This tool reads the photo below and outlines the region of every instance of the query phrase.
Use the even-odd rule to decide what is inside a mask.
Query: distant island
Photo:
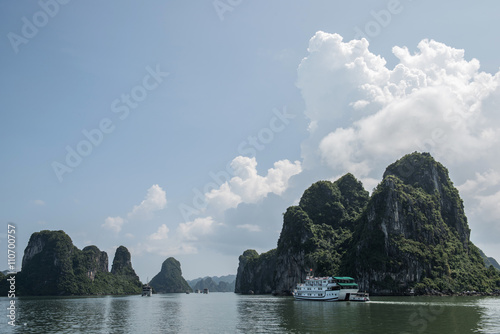
[[[253,250],[247,250],[240,256],[234,292],[243,293],[290,295],[297,283],[303,281],[311,268],[317,276],[349,275],[355,278],[361,290],[377,295],[442,294],[448,295],[474,292],[485,294],[500,294],[500,267],[495,259],[486,257],[470,240],[470,230],[464,211],[463,202],[449,177],[447,169],[429,154],[416,152],[407,155],[387,167],[382,180],[370,196],[357,179],[349,173],[334,182],[320,181],[313,184],[303,194],[298,205],[289,207],[284,214],[283,226],[276,249],[260,254]]]
[[[235,286],[236,275],[226,275],[221,277],[215,276],[210,277],[208,276],[202,277],[192,280],[187,281],[193,291],[199,290],[200,292],[207,288],[211,292],[234,292]]]
[[[95,246],[88,246],[81,250],[74,246],[70,237],[63,231],[51,231],[45,230],[32,234],[25,250],[22,262],[22,271],[16,274],[16,295],[22,296],[53,295],[57,296],[72,295],[136,294],[141,293],[142,285],[131,264],[129,251],[123,245],[117,248],[110,273],[108,269],[108,255]],[[2,291],[6,290],[6,277],[0,281],[0,287]]]
[[[163,262],[160,272],[148,283],[153,287],[153,293],[179,293],[192,292],[191,288],[187,282],[182,276],[181,266],[179,261],[172,257],[170,257]]]
[[[88,246],[81,250],[74,246],[70,237],[63,231],[54,231],[44,230],[32,234],[25,250],[22,262],[22,270],[15,274],[16,290],[16,296],[47,296],[90,295],[117,295],[140,294],[142,290],[142,283],[132,267],[130,253],[126,247],[120,246],[116,250],[112,265],[111,271],[108,270],[108,254],[95,246]],[[173,258],[169,258],[163,264],[162,269],[150,283],[156,292],[185,292],[191,289],[181,274],[179,262]],[[0,273],[0,290],[4,296],[8,290],[7,278],[13,274]]]

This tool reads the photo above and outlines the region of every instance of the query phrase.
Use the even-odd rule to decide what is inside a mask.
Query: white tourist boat
[[[150,296],[148,297],[152,296],[152,287],[148,284],[144,284],[142,288],[142,295],[140,296]]]
[[[305,282],[297,284],[296,288],[293,293],[296,300],[306,300],[329,301],[369,301],[369,295],[366,293],[358,291],[358,286],[352,277],[313,277],[311,273],[306,278]]]

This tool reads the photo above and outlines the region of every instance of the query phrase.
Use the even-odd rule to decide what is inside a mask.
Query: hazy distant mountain
[[[234,292],[235,283],[236,275],[226,275],[221,277],[215,276],[211,277],[207,276],[198,278],[188,281],[188,285],[189,284],[193,290],[199,290],[208,289],[212,292]]]
[[[498,262],[492,257],[487,257],[482,250],[480,250],[480,254],[483,259],[484,262],[486,267],[488,267],[491,265],[495,268],[499,270],[500,270],[500,266]]]

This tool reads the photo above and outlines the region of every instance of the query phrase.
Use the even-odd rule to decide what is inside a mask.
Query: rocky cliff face
[[[183,293],[187,291],[192,291],[192,290],[188,283],[182,276],[181,266],[179,261],[172,257],[170,257],[164,261],[162,265],[161,270],[149,283],[153,288],[155,292],[162,293]]]
[[[131,257],[130,253],[126,247],[121,246],[116,249],[115,256],[113,261],[111,273],[115,275],[129,276],[134,279],[139,279],[135,272],[133,268],[132,269]]]
[[[22,270],[20,274],[20,293],[33,294],[50,294],[57,295],[64,294],[70,287],[69,282],[75,280],[72,264],[72,259],[75,252],[75,248],[69,236],[62,231],[42,231],[37,233],[32,234],[25,250],[25,254],[22,261]]]
[[[382,181],[372,195],[353,238],[353,247],[350,254],[346,259],[346,268],[354,264],[354,270],[350,272],[357,277],[361,288],[380,294],[403,294],[413,288],[424,290],[436,289],[454,291],[465,287],[464,283],[454,278],[460,277],[464,282],[472,278],[470,269],[484,270],[484,264],[478,260],[478,250],[469,240],[470,230],[465,216],[462,202],[448,175],[448,171],[428,154],[413,153],[404,157],[387,168]]]
[[[428,195],[433,196],[432,200],[440,212],[441,217],[446,225],[456,232],[465,249],[469,248],[468,247],[470,232],[464,210],[463,204],[458,191],[454,186],[448,175],[448,170],[441,164],[433,159],[431,155],[427,153],[413,153],[406,156],[387,167],[383,176],[384,180],[387,176],[392,175],[400,179],[403,183],[416,189],[420,189]]]
[[[247,250],[240,258],[235,292],[245,293],[247,289],[259,293],[291,294],[297,282],[303,281],[311,268],[318,275],[327,275],[337,271],[358,217],[368,200],[368,194],[352,174],[347,174],[334,183],[327,181],[320,181],[315,183],[304,192],[298,206],[289,207],[284,215],[284,221],[277,249],[259,256]]]
[[[235,292],[245,294],[266,294],[274,292],[274,279],[276,267],[276,250],[272,250],[266,253],[260,255],[254,250],[246,250],[239,258],[239,265],[235,285]]]
[[[107,273],[108,271],[108,256],[106,252],[100,250],[95,246],[86,246],[82,251],[85,255],[87,264],[87,271],[86,276],[93,281],[95,277],[98,272]]]
[[[469,240],[470,231],[459,194],[450,179],[446,168],[425,153],[414,153],[405,156],[387,167],[381,182],[370,197],[359,182],[351,174],[347,174],[335,182],[321,181],[314,184],[304,192],[298,206],[289,207],[284,216],[283,226],[277,249],[259,256],[255,251],[247,251],[241,256],[236,284],[236,292],[244,293],[250,289],[258,293],[289,294],[298,282],[303,281],[307,272],[313,268],[315,275],[350,275],[356,278],[361,288],[375,294],[405,294],[412,290],[422,294],[434,291],[455,292],[466,290],[487,291],[500,287],[500,274],[494,269],[487,270],[479,251]],[[274,275],[270,278],[269,273],[274,267]]]
[[[82,251],[74,246],[70,237],[63,231],[45,231],[33,233],[26,248],[22,262],[22,271],[17,275],[19,295],[77,295],[100,294],[128,294],[140,292],[141,285],[130,264],[130,255],[124,246],[121,250],[114,262],[125,265],[118,265],[121,269],[120,273],[128,273],[132,272],[134,276],[123,276],[118,272],[108,273],[108,257],[106,253],[101,251],[95,246],[87,246]],[[123,260],[122,255],[126,258],[128,253],[128,259]]]
[[[278,243],[276,265],[276,272],[273,283],[275,293],[282,294],[289,294],[293,291],[295,283],[304,279],[310,267],[314,264],[310,256],[308,256],[314,246],[312,243],[314,236],[312,229],[314,224],[305,211],[298,206],[288,208],[284,216],[284,221],[282,231]]]

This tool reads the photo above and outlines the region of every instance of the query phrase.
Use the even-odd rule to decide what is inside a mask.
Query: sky
[[[4,256],[0,269],[7,268],[7,225],[16,225],[16,260],[19,267],[31,233],[43,230],[64,230],[79,249],[91,244],[108,253],[110,267],[116,247],[123,245],[131,251],[133,267],[144,282],[159,272],[163,261],[171,255],[180,261],[184,278],[236,274],[239,257],[247,248],[263,252],[276,247],[286,208],[297,203],[305,189],[318,180],[333,180],[351,171],[370,192],[381,180],[385,167],[409,152],[429,152],[446,167],[463,200],[473,242],[488,255],[500,261],[500,146],[500,3],[491,0],[474,3],[467,1],[306,1],[220,0],[178,1],[98,1],[42,0],[38,1],[0,1],[0,222],[0,247]]]

